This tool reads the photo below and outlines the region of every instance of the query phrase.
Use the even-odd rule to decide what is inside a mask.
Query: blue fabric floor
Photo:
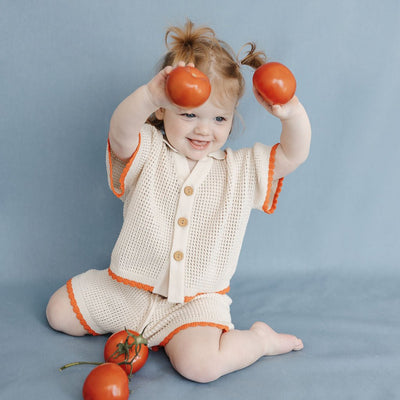
[[[319,271],[307,274],[234,278],[231,293],[233,299],[232,314],[236,329],[247,329],[255,320],[263,320],[280,332],[292,333],[303,339],[305,347],[302,351],[274,357],[265,357],[250,367],[223,377],[209,384],[199,384],[184,379],[175,372],[163,350],[151,352],[147,364],[131,381],[132,399],[173,399],[180,398],[203,399],[218,399],[229,394],[230,399],[364,399],[400,399],[400,333],[398,276],[383,275],[371,276],[350,275],[344,272]],[[68,362],[82,360],[101,361],[103,346],[107,337],[94,337],[74,338],[53,331],[47,324],[45,317],[45,306],[52,291],[56,289],[33,284],[28,287],[10,284],[1,287],[1,336],[2,350],[0,384],[0,400],[22,399],[59,400],[80,398],[82,385],[92,366],[79,366],[60,372],[58,368]]]

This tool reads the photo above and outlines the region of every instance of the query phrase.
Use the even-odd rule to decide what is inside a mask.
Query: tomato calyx
[[[130,331],[125,328],[121,333],[125,331],[126,335],[124,342],[116,344],[116,350],[103,362],[95,362],[81,361],[69,363],[63,366],[58,370],[62,371],[70,367],[80,365],[92,365],[99,366],[110,362],[123,368],[130,379],[135,371],[134,366],[135,361],[140,358],[141,352],[143,346],[148,346],[148,340],[143,335],[147,325],[140,334]],[[119,358],[124,361],[116,362]],[[145,361],[147,359],[147,355]]]
[[[117,359],[122,356],[125,357],[123,361],[116,363],[121,366],[125,365],[130,366],[130,370],[128,376],[131,377],[133,373],[133,365],[136,359],[139,355],[143,346],[148,346],[148,340],[142,336],[147,326],[143,330],[139,335],[134,334],[125,328],[125,331],[127,335],[125,341],[117,344],[115,352],[110,355],[105,362],[108,362],[114,359]],[[132,358],[132,352],[135,355]]]

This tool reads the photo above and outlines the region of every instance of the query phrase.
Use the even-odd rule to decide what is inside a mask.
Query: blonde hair
[[[245,57],[241,61],[234,53],[230,46],[225,42],[217,38],[213,29],[206,26],[202,26],[195,28],[192,21],[188,20],[183,28],[172,26],[167,29],[165,37],[165,44],[167,48],[167,52],[160,62],[160,71],[167,66],[176,66],[180,60],[186,63],[192,63],[201,71],[207,75],[210,80],[213,98],[219,103],[222,103],[226,98],[235,99],[237,104],[239,99],[243,96],[245,88],[245,81],[240,69],[240,65],[246,65],[255,69],[266,62],[266,56],[264,52],[260,51],[256,51],[256,45],[252,42],[246,43],[239,52],[239,56],[244,47],[251,46]],[[149,118],[148,122],[159,128],[163,128],[163,123],[153,115]]]

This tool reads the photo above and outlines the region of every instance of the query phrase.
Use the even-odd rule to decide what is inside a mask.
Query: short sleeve
[[[253,146],[253,154],[255,178],[256,183],[254,197],[254,208],[264,211],[266,213],[271,214],[276,210],[278,198],[282,188],[284,178],[277,179],[273,179],[275,167],[275,160],[276,152],[279,142],[272,147],[257,143]]]
[[[137,147],[131,157],[126,161],[121,160],[113,153],[109,140],[107,141],[106,162],[108,184],[114,195],[124,201],[128,193],[130,188],[134,186],[146,160],[150,153],[152,138],[152,126],[144,125],[139,134],[139,139]]]

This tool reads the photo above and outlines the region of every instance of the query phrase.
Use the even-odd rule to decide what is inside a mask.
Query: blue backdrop
[[[399,172],[400,4],[397,0],[375,1],[339,0],[335,1],[297,0],[243,2],[235,0],[170,1],[106,0],[28,1],[0,0],[0,217],[1,285],[12,293],[34,293],[35,302],[26,310],[43,322],[42,329],[49,335],[42,315],[48,296],[70,277],[89,268],[106,268],[122,222],[122,206],[107,187],[105,168],[105,149],[110,118],[115,108],[127,95],[154,75],[157,63],[165,51],[164,34],[168,25],[183,24],[187,16],[196,23],[209,25],[237,51],[248,41],[255,41],[271,60],[285,63],[295,74],[298,84],[297,94],[308,111],[313,131],[311,154],[306,163],[286,178],[275,215],[269,216],[255,211],[251,217],[234,283],[240,292],[242,279],[249,284],[249,293],[269,286],[255,283],[261,275],[276,288],[274,277],[297,277],[307,286],[305,277],[355,277],[360,295],[383,276],[382,293],[399,280]],[[234,148],[250,146],[257,140],[271,145],[279,140],[280,123],[258,105],[251,91],[251,70],[246,69],[247,90],[238,108],[246,127],[239,124],[228,145]],[[7,301],[2,308],[8,326],[22,321],[26,307]],[[17,322],[10,311],[11,306],[21,311]],[[390,306],[400,311],[398,295]],[[318,283],[318,289],[310,284],[309,291],[322,290]],[[335,287],[342,287],[341,278]]]

